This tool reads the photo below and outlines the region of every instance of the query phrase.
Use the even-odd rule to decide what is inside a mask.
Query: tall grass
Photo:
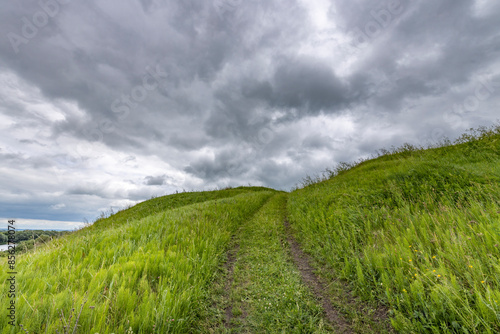
[[[193,204],[146,215],[139,219],[126,219],[125,211],[120,220],[102,220],[95,225],[54,241],[44,248],[20,256],[17,265],[18,295],[16,299],[17,322],[30,333],[53,333],[60,327],[61,309],[67,316],[75,306],[87,301],[79,316],[78,333],[124,333],[130,329],[134,333],[186,333],[197,321],[197,312],[204,300],[204,294],[226,250],[230,237],[241,222],[249,218],[265,201],[273,193],[269,191],[247,191],[233,197]],[[7,300],[5,282],[7,275],[4,265],[0,270],[0,295],[2,300]],[[18,329],[8,325],[6,317],[0,317],[1,333],[18,333]]]
[[[147,201],[138,204],[134,206],[118,212],[113,215],[111,210],[109,215],[103,212],[94,222],[93,228],[97,228],[117,225],[135,219],[140,219],[153,214],[195,203],[205,202],[205,201],[231,197],[251,191],[268,191],[268,188],[260,187],[239,187],[235,188],[228,188],[221,190],[194,192],[185,192],[167,196],[155,197]]]
[[[292,225],[303,246],[321,262],[327,264],[342,278],[351,283],[354,290],[365,299],[377,301],[390,307],[394,327],[403,332],[434,333],[500,333],[500,127],[490,129],[483,129],[460,138],[455,145],[449,145],[427,150],[422,149],[393,151],[376,159],[359,163],[355,167],[337,174],[328,180],[305,187],[290,194],[288,205]]]

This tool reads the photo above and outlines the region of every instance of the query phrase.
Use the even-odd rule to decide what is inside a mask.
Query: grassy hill
[[[6,316],[0,317],[0,333],[74,333],[133,333],[499,333],[500,326],[500,127],[487,130],[481,129],[440,147],[425,149],[405,145],[379,157],[350,166],[342,165],[322,179],[308,180],[307,186],[289,193],[258,187],[244,187],[208,192],[174,194],[146,201],[18,257],[17,267],[16,323],[26,330],[10,326]],[[0,299],[8,301],[6,258],[1,258]]]
[[[498,129],[460,138],[457,145],[425,150],[406,147],[373,160],[366,161],[347,171],[341,172],[330,180],[316,184],[294,192],[289,196],[288,209],[296,235],[306,251],[311,253],[323,267],[328,268],[338,278],[345,280],[362,298],[386,305],[389,309],[394,328],[403,332],[428,333],[500,333],[500,181],[500,134]]]

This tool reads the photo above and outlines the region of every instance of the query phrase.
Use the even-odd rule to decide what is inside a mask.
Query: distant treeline
[[[38,242],[44,242],[50,240],[51,238],[55,238],[70,232],[68,231],[60,231],[38,230],[16,230],[15,237],[15,242],[18,243],[29,240],[35,240]],[[8,238],[8,231],[0,231],[0,245],[7,244]]]

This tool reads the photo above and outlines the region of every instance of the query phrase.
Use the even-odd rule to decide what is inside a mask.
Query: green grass
[[[320,178],[306,178],[304,188],[286,193],[260,187],[244,187],[208,192],[184,193],[151,199],[107,218],[102,217],[90,226],[50,242],[17,257],[16,323],[31,333],[65,333],[77,325],[77,333],[106,334],[117,333],[330,333],[333,328],[326,323],[321,305],[301,279],[300,273],[292,260],[283,222],[287,216],[294,236],[314,260],[318,275],[326,282],[330,301],[346,320],[352,333],[385,332],[388,322],[400,333],[499,333],[500,326],[500,130],[498,126],[462,136],[453,146],[449,141],[438,147],[427,149],[404,145],[372,160],[340,165]],[[230,279],[224,265],[228,250],[239,246],[229,291],[223,291]],[[0,300],[8,301],[6,258],[0,258]],[[0,318],[0,334],[25,333],[20,328],[8,325],[6,316]],[[390,320],[374,321],[369,315],[377,308],[389,309]],[[231,324],[224,324],[225,309],[230,306],[232,310]]]
[[[95,221],[90,228],[95,229],[103,227],[106,228],[111,225],[112,226],[121,224],[129,220],[140,219],[156,213],[162,212],[187,205],[197,203],[218,199],[231,197],[251,191],[268,191],[268,188],[260,187],[239,187],[221,190],[198,192],[187,192],[171,195],[153,198],[147,201],[138,204],[130,208],[118,212],[110,217],[104,218],[106,214],[102,212],[101,217]]]
[[[184,333],[197,322],[196,315],[206,289],[214,277],[213,273],[226,252],[230,237],[241,222],[250,217],[273,192],[267,191],[250,191],[233,197],[193,204],[112,225],[102,220],[101,225],[109,225],[105,229],[101,226],[91,227],[57,240],[39,251],[20,256],[17,265],[18,296],[16,300],[17,318],[30,333],[54,333],[59,327],[60,309],[67,315],[72,311],[72,299],[78,307],[84,299],[88,298],[79,320],[79,333],[123,333],[131,327],[134,333],[171,332]],[[0,327],[3,333],[18,333],[19,331],[8,325],[6,317],[0,317]],[[0,275],[2,300],[7,300],[5,282],[7,275],[3,266]]]
[[[393,327],[402,332],[429,333],[496,333],[500,331],[500,185],[500,136],[498,128],[460,144],[428,150],[409,150],[387,155],[362,163],[351,169],[339,173],[331,179],[290,193],[288,207],[292,225],[304,248],[320,262],[333,268],[336,276],[346,280],[361,298],[391,307]]]

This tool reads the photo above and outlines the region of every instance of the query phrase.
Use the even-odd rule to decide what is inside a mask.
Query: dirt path
[[[330,333],[331,329],[323,315],[322,309],[311,292],[301,279],[301,274],[293,262],[286,241],[285,229],[282,223],[285,217],[286,194],[278,193],[261,208],[250,221],[242,225],[236,240],[239,246],[236,253],[228,256],[228,274],[225,294],[229,293],[228,305],[225,310],[224,329],[226,333]]]
[[[206,332],[217,333],[344,333],[391,333],[389,322],[385,313],[354,297],[344,283],[336,279],[331,270],[317,265],[313,258],[302,250],[292,233],[291,227],[286,218],[286,194],[279,193],[269,198],[250,220],[242,224],[232,239],[230,249],[217,286],[218,293],[213,295],[212,318]]]
[[[329,299],[327,289],[325,285],[314,272],[313,268],[310,264],[311,259],[308,255],[304,253],[297,242],[292,235],[289,223],[286,219],[285,222],[285,229],[292,256],[295,264],[299,270],[302,278],[305,284],[310,287],[315,296],[320,302],[326,314],[326,317],[332,326],[336,329],[336,333],[343,333],[345,334],[354,333],[351,329],[347,321],[342,314],[333,307]]]
[[[289,222],[285,218],[284,223],[285,229],[292,256],[296,265],[299,269],[304,282],[313,292],[315,296],[320,302],[326,314],[326,318],[334,327],[337,333],[394,333],[388,317],[388,310],[383,307],[374,307],[354,297],[346,284],[335,278],[331,271],[326,268],[321,268],[321,272],[318,276],[312,257],[303,251],[297,241],[293,236]]]

